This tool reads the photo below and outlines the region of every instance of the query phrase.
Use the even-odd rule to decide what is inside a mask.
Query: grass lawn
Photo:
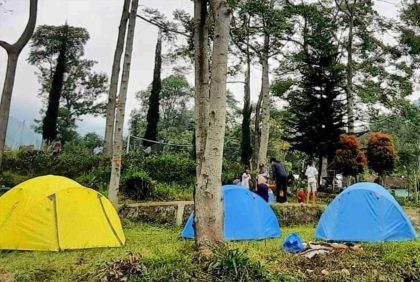
[[[179,228],[136,223],[125,221],[124,226],[127,239],[126,247],[120,248],[97,249],[56,253],[48,252],[12,252],[0,251],[0,280],[7,275],[14,275],[17,281],[79,281],[94,280],[93,274],[107,262],[127,258],[130,253],[139,254],[147,269],[148,274],[142,278],[134,281],[204,281],[194,273],[201,271],[194,254],[194,242],[178,238],[181,230]],[[274,274],[286,281],[420,281],[420,239],[410,242],[375,244],[363,244],[364,252],[360,253],[340,253],[308,259],[283,252],[280,247],[285,237],[292,232],[296,232],[302,236],[307,243],[313,238],[314,226],[283,227],[282,238],[262,241],[232,242],[227,243],[229,248],[244,250],[252,262],[260,262],[266,272]],[[217,281],[223,281],[222,277],[205,277],[210,280]]]

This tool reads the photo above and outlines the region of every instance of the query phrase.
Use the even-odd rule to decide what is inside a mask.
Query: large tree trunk
[[[9,114],[12,95],[18,59],[19,55],[31,37],[33,33],[36,24],[37,12],[37,6],[38,0],[30,0],[30,4],[29,19],[25,28],[25,29],[19,39],[14,44],[10,44],[0,40],[0,46],[4,48],[8,55],[8,60],[5,79],[2,92],[0,108],[0,171],[2,168],[2,162],[6,139],[7,129],[9,118]]]
[[[328,158],[326,157],[321,157],[320,161],[322,162],[322,170],[319,171],[320,177],[320,181],[322,184],[323,179],[328,176]]]
[[[211,253],[210,247],[216,243],[223,240],[223,203],[221,185],[221,180],[223,157],[223,151],[226,117],[226,82],[227,72],[228,50],[230,38],[229,34],[230,28],[231,12],[226,0],[210,0],[214,22],[214,36],[212,57],[211,72],[210,97],[207,139],[205,144],[204,157],[201,161],[201,172],[197,177],[197,185],[195,201],[196,209],[195,225],[196,231],[196,241],[201,255],[206,256]]]
[[[347,102],[347,106],[348,128],[348,133],[350,134],[354,133],[355,128],[354,121],[354,107],[353,84],[353,61],[352,57],[353,53],[353,36],[354,16],[352,7],[349,11],[349,16],[350,20],[349,24],[348,39],[346,47],[347,55],[347,64],[346,68],[347,78],[346,90]]]
[[[194,54],[195,62],[195,115],[196,129],[195,140],[197,167],[197,175],[201,175],[201,165],[203,161],[208,129],[209,97],[209,88],[210,72],[209,74],[208,27],[207,19],[208,15],[207,6],[208,0],[194,0],[194,19],[195,29],[194,36],[195,56]]]
[[[244,103],[242,115],[243,115],[242,126],[241,154],[241,163],[247,166],[250,166],[250,160],[252,156],[251,137],[250,127],[252,110],[251,103],[250,99],[251,99],[250,83],[251,63],[249,43],[249,36],[247,36],[246,59],[246,70],[245,74],[244,95]],[[248,24],[249,26],[249,19]]]
[[[106,113],[106,122],[104,142],[104,153],[108,155],[112,154],[113,139],[114,131],[115,118],[116,98],[117,95],[119,78],[122,53],[123,51],[129,13],[130,0],[125,0],[124,3],[119,27],[118,31],[118,35],[114,57],[111,76],[110,83],[107,108]]]
[[[207,135],[208,125],[209,99],[209,73],[208,32],[208,24],[207,20],[208,14],[208,7],[207,9],[208,0],[194,0],[194,45],[195,79],[195,126],[194,142],[196,166],[196,174],[197,180],[200,174],[204,157],[204,153]],[[197,183],[194,188],[193,198],[195,203],[196,197],[200,198],[201,196],[197,189]],[[194,214],[197,214],[197,205],[194,205]],[[196,237],[196,243],[198,244],[197,235]],[[195,216],[194,221],[197,220]],[[194,222],[194,227],[196,226]]]
[[[153,79],[152,84],[151,94],[149,98],[149,106],[147,116],[147,126],[144,137],[146,139],[148,139],[143,141],[143,146],[148,147],[155,143],[146,140],[151,140],[157,141],[158,133],[159,112],[159,108],[161,87],[161,78],[162,56],[162,31],[163,30],[159,29],[158,38],[155,51],[155,62]]]
[[[269,136],[270,120],[270,93],[269,70],[269,64],[268,60],[269,52],[269,36],[265,34],[264,43],[264,49],[261,60],[262,68],[262,82],[261,91],[260,95],[262,95],[261,111],[261,131],[259,147],[258,156],[258,163],[267,163],[267,156]]]
[[[0,170],[1,168],[2,158],[5,146],[6,136],[9,116],[13,87],[17,64],[18,59],[18,55],[14,53],[8,53],[8,60],[5,80],[4,83],[3,92],[1,97],[0,112]]]
[[[252,108],[250,102],[250,73],[251,65],[250,61],[249,46],[247,49],[247,67],[245,75],[244,94],[243,118],[242,123],[242,129],[241,152],[241,161],[244,165],[249,166],[250,164],[250,160],[252,156],[251,137],[250,127],[251,119]]]
[[[66,42],[63,42],[58,56],[56,68],[53,75],[52,83],[49,95],[48,104],[46,115],[43,120],[42,131],[42,135],[44,142],[48,144],[50,142],[54,141],[57,137],[57,124],[60,100],[64,77],[65,70],[66,56],[66,52],[67,48],[66,46]]]
[[[138,7],[138,0],[132,0],[131,9],[129,19],[127,37],[123,66],[123,70],[121,80],[121,85],[119,93],[116,114],[116,120],[115,125],[113,150],[112,159],[112,167],[111,174],[108,197],[112,203],[116,206],[118,205],[118,197],[121,169],[121,160],[123,148],[123,132],[125,113],[125,109],[130,70],[134,36],[136,20],[136,15]]]
[[[321,184],[322,177],[323,165],[323,157],[321,156],[319,156],[318,171],[318,175],[317,184],[318,188]]]
[[[253,140],[253,145],[254,143],[253,150],[253,162],[252,162],[254,167],[258,167],[258,161],[259,151],[261,136],[261,112],[262,100],[263,96],[261,92],[260,92],[256,106],[255,111],[254,129]]]

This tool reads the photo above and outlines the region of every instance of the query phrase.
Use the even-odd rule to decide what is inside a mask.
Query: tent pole
[[[56,194],[52,194],[54,195],[50,195],[49,198],[52,202],[53,203],[54,217],[56,233],[57,249],[59,251],[61,251],[59,237],[58,220],[57,206],[56,199]]]

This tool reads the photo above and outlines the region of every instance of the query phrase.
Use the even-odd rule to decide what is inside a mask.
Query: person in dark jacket
[[[284,166],[282,162],[275,159],[276,158],[271,158],[270,161],[272,165],[272,177],[276,184],[276,189],[275,193],[276,197],[276,201],[282,203],[287,202],[287,177],[288,175]]]

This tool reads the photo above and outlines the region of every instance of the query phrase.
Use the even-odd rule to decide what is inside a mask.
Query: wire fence
[[[126,150],[127,154],[132,151],[138,151],[142,150],[146,153],[150,153],[152,151],[156,153],[175,152],[182,152],[186,153],[191,152],[192,148],[193,148],[193,144],[177,144],[169,142],[151,140],[136,136],[128,135],[127,137]],[[148,143],[152,143],[153,145],[147,147],[143,146],[143,141],[147,141]]]
[[[10,150],[18,149],[25,146],[32,147],[35,149],[41,148],[42,140],[41,135],[36,133],[33,129],[30,124],[29,124],[24,120],[20,120],[11,116],[9,119],[7,132],[6,137],[6,148]]]

